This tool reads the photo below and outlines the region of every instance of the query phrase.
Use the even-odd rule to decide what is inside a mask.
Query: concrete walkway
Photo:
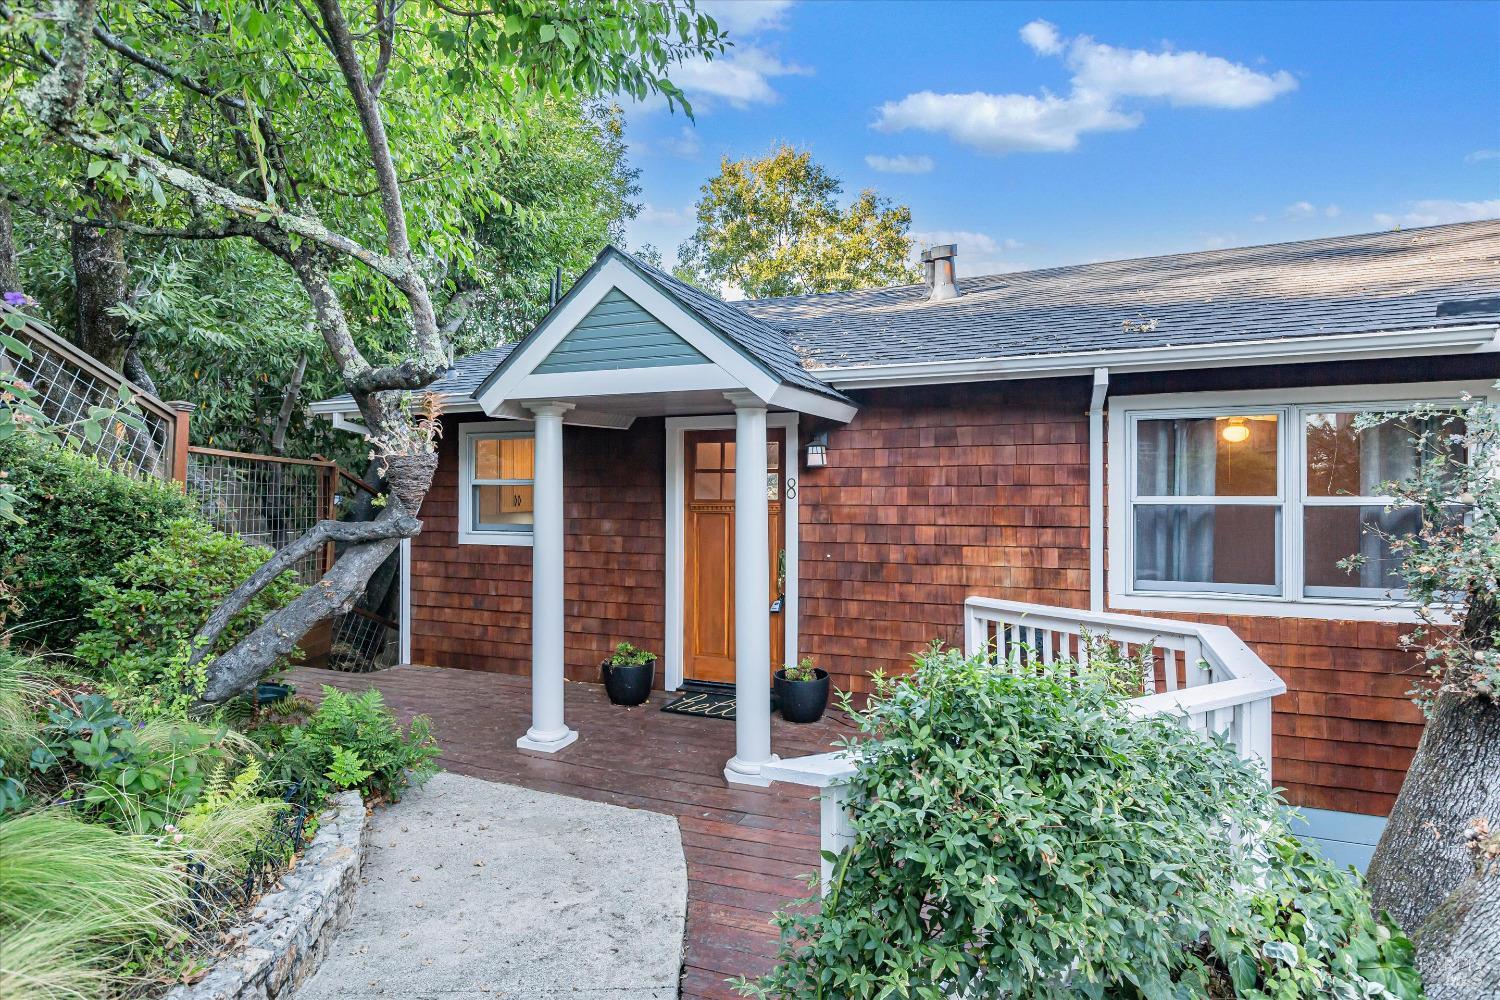
[[[374,812],[369,852],[353,914],[317,974],[299,989],[298,1000],[331,1000],[354,997],[469,998],[476,1000],[549,1000],[585,997],[618,1000],[671,1000],[678,995],[686,904],[686,867],[677,824],[674,818],[444,773],[394,805]]]

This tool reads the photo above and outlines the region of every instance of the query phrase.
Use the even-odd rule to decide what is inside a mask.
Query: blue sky
[[[782,140],[806,149],[843,181],[847,197],[868,186],[912,208],[912,232],[926,242],[958,242],[962,275],[1500,216],[1500,3],[1232,4],[881,2],[877,0],[700,0],[731,34],[737,45],[712,63],[683,66],[675,76],[695,99],[696,122],[654,104],[627,108],[627,134],[646,206],[626,232],[631,247],[652,242],[671,264],[677,246],[692,231],[692,205],[721,158],[758,155]]]

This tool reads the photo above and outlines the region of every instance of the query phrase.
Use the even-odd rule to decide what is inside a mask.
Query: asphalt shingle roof
[[[1258,341],[1500,322],[1500,219],[1424,228],[1070,266],[988,276],[964,277],[959,255],[959,297],[931,303],[923,285],[732,302],[720,300],[622,252],[610,248],[787,383],[842,399],[824,380],[840,368],[936,361],[975,361],[1036,355]],[[517,345],[509,344],[461,357],[431,388],[442,393],[472,394]]]
[[[1500,219],[1418,229],[1063,267],[982,277],[964,277],[959,246],[959,298],[929,303],[922,285],[737,302],[732,306],[782,331],[811,371],[869,365],[1012,358],[1029,355],[1274,339],[1458,325],[1500,320]]]

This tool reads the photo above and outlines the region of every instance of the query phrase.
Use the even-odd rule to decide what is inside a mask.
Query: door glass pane
[[[721,498],[725,500],[733,500],[735,493],[735,473],[732,471],[727,471],[723,475]]]
[[[1420,513],[1418,507],[1402,507],[1388,511],[1384,505],[1311,506],[1305,509],[1304,549],[1305,555],[1305,591],[1310,596],[1340,596],[1340,592],[1360,590],[1382,593],[1400,589],[1402,584],[1398,571],[1402,558],[1391,550],[1393,538],[1414,533],[1420,528]],[[1338,562],[1357,556],[1357,565],[1347,571],[1338,567]]]
[[[1251,496],[1274,497],[1278,495],[1278,420],[1276,414],[1253,414],[1222,417],[1196,417],[1141,420],[1136,426],[1137,496]]]
[[[734,469],[736,460],[735,453],[736,444],[732,441],[728,441],[723,444],[723,463],[721,467],[725,469]]]
[[[780,468],[780,442],[776,441],[769,441],[767,445],[767,466],[769,470],[776,470]]]
[[[1280,507],[1271,505],[1214,505],[1210,504],[1142,505],[1135,507],[1134,554],[1134,582],[1137,589],[1222,591],[1256,594],[1280,593]]]
[[[721,499],[720,486],[720,472],[715,471],[711,472],[695,472],[693,494],[694,500],[717,500]]]
[[[530,526],[533,522],[533,486],[528,485],[480,485],[474,487],[474,530],[510,530]]]
[[[780,476],[778,472],[768,472],[767,477],[767,501],[775,502],[780,499]]]
[[[697,442],[695,448],[695,467],[700,470],[716,470],[722,467],[721,462],[721,446],[719,442]]]
[[[1462,452],[1450,439],[1451,435],[1461,432],[1462,426],[1457,420],[1442,426],[1438,420],[1391,420],[1359,431],[1355,427],[1358,412],[1307,413],[1305,420],[1308,495],[1318,497],[1367,497],[1384,495],[1382,484],[1411,478],[1422,462],[1431,462],[1443,455],[1456,462]],[[1424,432],[1428,435],[1424,446],[1420,437]]]

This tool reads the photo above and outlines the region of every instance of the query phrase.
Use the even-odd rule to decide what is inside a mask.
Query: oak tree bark
[[[1387,911],[1409,935],[1416,933],[1439,905],[1473,873],[1474,860],[1462,841],[1462,833],[1477,816],[1500,822],[1500,705],[1490,698],[1445,694],[1438,699],[1366,874],[1374,904]]]

